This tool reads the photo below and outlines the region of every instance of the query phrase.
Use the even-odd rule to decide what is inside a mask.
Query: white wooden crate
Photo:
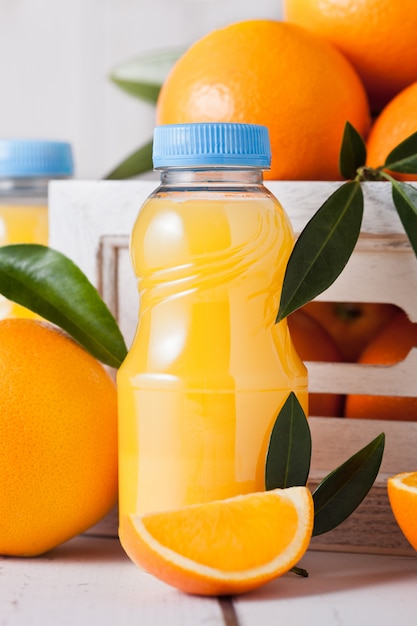
[[[50,245],[72,258],[98,288],[117,319],[128,345],[132,339],[136,323],[138,304],[136,285],[131,269],[128,250],[129,234],[141,204],[158,183],[157,178],[139,181],[55,181],[50,184],[49,197],[50,227]],[[334,531],[313,539],[314,548],[401,554],[414,554],[395,523],[386,494],[386,478],[398,472],[417,470],[417,423],[311,417],[310,424],[313,440],[311,486],[382,431],[386,433],[386,447],[380,473],[371,492],[354,514]],[[392,203],[390,183],[378,182],[363,183],[365,207],[361,236],[354,252],[341,276],[319,299],[328,301],[383,302],[396,304],[405,310],[412,321],[417,322],[417,262]],[[405,361],[393,366],[373,366],[348,363],[308,363],[310,391],[336,393],[364,393],[382,395],[417,396],[417,348],[413,348]],[[280,201],[290,217],[295,232],[299,233],[308,220],[340,183],[268,181],[267,185]],[[116,532],[116,521],[109,517],[101,527],[107,533]]]

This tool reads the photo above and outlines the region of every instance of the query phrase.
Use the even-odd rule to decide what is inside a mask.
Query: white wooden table
[[[173,589],[137,568],[125,555],[116,538],[81,536],[40,557],[32,559],[0,558],[0,626],[7,626],[209,626],[267,626],[275,624],[282,626],[351,626],[388,625],[415,626],[417,611],[417,552],[415,557],[373,555],[309,551],[300,564],[309,570],[310,577],[304,579],[290,573],[251,593],[233,598],[206,598],[190,596]]]

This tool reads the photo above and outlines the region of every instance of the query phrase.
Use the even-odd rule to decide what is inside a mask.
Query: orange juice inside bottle
[[[70,177],[73,173],[72,147],[67,143],[47,140],[0,139],[0,246],[15,244],[48,244],[48,184],[51,179]],[[37,317],[33,312],[7,299],[0,293],[0,320],[9,317]]]
[[[38,243],[47,245],[48,241],[48,215],[46,202],[29,204],[28,202],[24,204],[2,204],[0,201],[0,245],[16,244],[21,243]],[[34,313],[14,302],[7,300],[4,296],[0,295],[0,320],[9,317],[37,317]]]
[[[117,375],[119,406],[119,502],[121,538],[123,534],[123,519],[126,514],[165,510],[264,489],[266,453],[273,424],[290,391],[294,391],[307,411],[307,377],[305,367],[294,350],[285,320],[275,325],[285,268],[294,243],[290,224],[279,202],[262,186],[260,170],[185,171],[172,169],[160,187],[145,203],[134,226],[131,238],[131,253],[133,268],[138,280],[140,303],[138,327],[132,346]]]

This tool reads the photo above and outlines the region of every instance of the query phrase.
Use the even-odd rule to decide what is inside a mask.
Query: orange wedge
[[[163,581],[187,593],[203,595],[228,595],[246,592],[256,588],[290,570],[299,560],[307,550],[313,529],[314,508],[311,494],[307,487],[293,487],[243,495],[204,504],[188,506],[177,510],[144,515],[130,515],[121,520],[120,538],[123,546],[132,561]]]
[[[397,522],[404,535],[411,545],[417,550],[417,472],[404,472],[389,478],[387,482],[388,495],[392,511]]]

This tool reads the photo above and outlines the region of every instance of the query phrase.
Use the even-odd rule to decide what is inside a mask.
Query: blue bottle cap
[[[57,177],[69,177],[73,175],[74,171],[73,159],[71,145],[65,142],[42,140],[4,139],[0,139],[0,177],[9,177],[13,178],[34,177],[52,178]]]
[[[153,150],[153,161],[155,169],[172,166],[183,167],[225,166],[269,168],[271,161],[271,153],[268,130],[265,126],[251,124],[231,123],[214,123],[177,124],[157,126],[154,131]]]

